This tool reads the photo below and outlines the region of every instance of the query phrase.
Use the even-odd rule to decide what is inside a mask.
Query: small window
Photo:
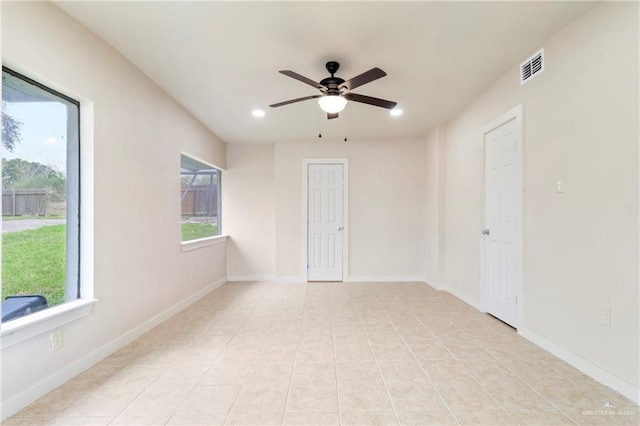
[[[81,298],[79,277],[80,253],[79,247],[80,227],[80,177],[79,102],[3,66],[2,79],[2,299],[2,323],[50,307]]]
[[[181,154],[181,241],[190,241],[220,235],[221,231],[220,210],[220,198],[221,174],[219,169],[183,154]]]

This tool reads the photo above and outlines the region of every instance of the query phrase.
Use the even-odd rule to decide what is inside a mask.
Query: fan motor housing
[[[339,86],[345,82],[345,80],[341,78],[333,76],[338,70],[340,66],[339,62],[333,61],[328,61],[325,66],[327,70],[331,75],[331,77],[328,77],[320,81],[320,84],[324,86],[328,89],[326,94],[340,94]]]
[[[331,76],[333,77],[328,77],[320,81],[320,84],[326,87],[330,90],[334,89],[337,90],[339,86],[345,82],[345,80],[341,78]]]

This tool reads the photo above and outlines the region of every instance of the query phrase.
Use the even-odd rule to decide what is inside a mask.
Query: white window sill
[[[187,241],[181,243],[181,248],[182,252],[186,252],[198,249],[205,247],[212,246],[225,243],[228,239],[228,235],[221,235],[217,236],[199,239]]]
[[[15,345],[37,336],[58,328],[87,315],[91,312],[93,305],[99,299],[80,299],[56,306],[3,323],[0,327],[0,340],[2,349]]]

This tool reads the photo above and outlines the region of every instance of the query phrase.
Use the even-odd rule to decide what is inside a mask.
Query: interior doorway
[[[318,159],[316,160],[305,160],[305,205],[306,217],[305,226],[306,276],[308,281],[343,281],[345,276],[348,233],[346,216],[348,164],[346,159]]]
[[[482,271],[485,306],[487,312],[516,328],[520,325],[522,297],[522,179],[522,107],[518,106],[485,126],[482,132],[482,138],[485,154],[484,213],[484,228],[482,232]]]

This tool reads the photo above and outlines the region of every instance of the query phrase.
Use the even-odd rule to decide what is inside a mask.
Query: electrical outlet
[[[195,279],[195,273],[194,269],[192,269],[190,275],[190,279],[193,280]]]
[[[565,184],[564,179],[558,179],[556,183],[556,193],[564,193],[565,189]]]
[[[63,334],[62,329],[58,329],[53,331],[50,333],[50,351],[56,351],[62,348],[63,344]]]
[[[606,327],[611,327],[611,307],[609,306],[602,306],[600,310],[600,318],[599,320],[600,324]]]

